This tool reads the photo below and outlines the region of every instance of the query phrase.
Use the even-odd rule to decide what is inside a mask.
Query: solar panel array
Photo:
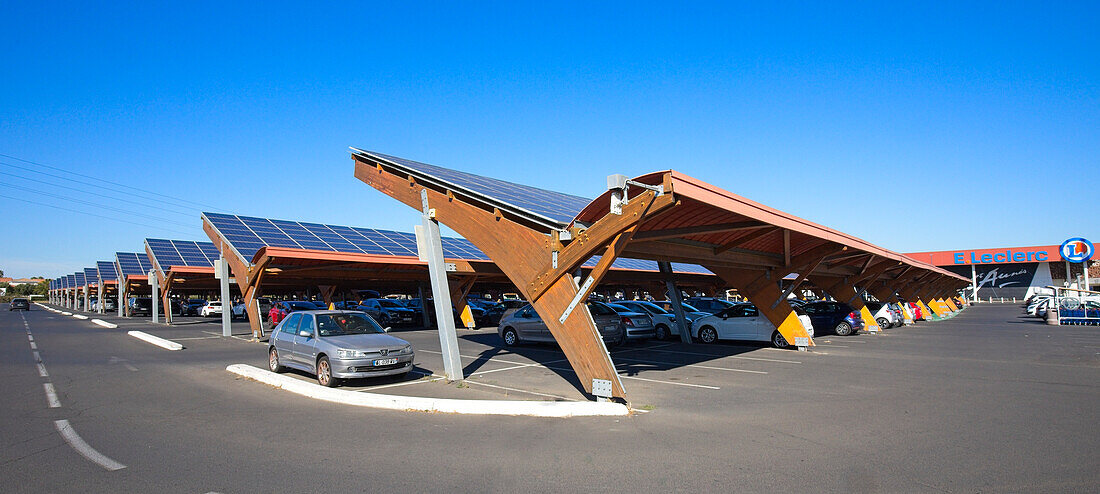
[[[74,273],[74,283],[75,283],[74,287],[82,287],[86,285],[85,274],[81,271]]]
[[[572,221],[574,217],[592,201],[588,198],[556,192],[455,170],[369,151],[364,152],[370,155],[416,171],[431,177],[448,183],[552,220],[564,226]]]
[[[105,281],[110,280],[116,280],[118,277],[115,264],[109,261],[97,261],[97,266],[99,278]]]
[[[203,214],[221,234],[246,260],[250,260],[260,248],[266,246],[348,253],[358,253],[417,257],[415,234],[410,233],[373,229],[231,215],[207,212]],[[490,260],[466,239],[444,238],[442,242],[445,257],[454,259],[477,260]]]
[[[144,253],[136,253],[116,252],[117,265],[121,275],[125,277],[132,276],[143,276],[148,274],[152,267],[147,255]]]
[[[88,284],[98,283],[98,269],[89,267],[84,269],[84,275],[85,279]]]
[[[145,242],[160,268],[165,271],[174,266],[184,266],[213,267],[214,261],[220,258],[220,253],[212,242],[203,242],[157,239],[147,238]]]

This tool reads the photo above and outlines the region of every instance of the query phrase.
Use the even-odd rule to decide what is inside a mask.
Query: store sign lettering
[[[1037,251],[1015,252],[1011,250],[1007,250],[1003,252],[979,254],[973,252],[969,252],[969,263],[974,264],[1000,263],[1017,262],[1039,262],[1048,261],[1048,253],[1045,251]],[[966,252],[956,252],[953,256],[955,264],[967,264]]]

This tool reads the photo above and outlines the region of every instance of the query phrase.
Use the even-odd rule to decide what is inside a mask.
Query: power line
[[[0,194],[0,197],[42,206],[101,218],[114,221],[166,231],[187,235],[191,235],[195,232],[186,232],[178,230],[140,223],[92,213],[85,211],[77,210],[26,199]]]
[[[159,209],[165,212],[180,215],[185,215],[191,218],[197,217],[198,213],[194,210],[190,210],[187,212],[177,211],[149,204],[116,197],[110,197],[110,200],[128,203],[147,208]],[[49,182],[43,180],[39,180],[11,173],[0,171],[0,175],[5,175],[28,181],[63,189],[71,190],[85,194],[97,194],[94,192],[88,191],[73,187],[66,186]],[[182,206],[171,205],[174,207],[184,207]]]
[[[72,198],[64,198],[65,201],[70,201],[108,210],[114,211],[126,214],[145,218],[186,227],[191,226],[185,223],[136,212],[83,200]],[[41,195],[47,195],[50,193],[47,192],[11,184],[0,184],[0,186],[12,188]]]
[[[147,190],[107,180],[97,177],[83,174],[38,162],[0,153],[0,157],[4,157],[33,165],[67,173],[73,175],[101,182],[150,195],[157,196],[200,207],[208,210],[219,211],[223,209],[212,206]],[[16,165],[7,165],[11,167]]]

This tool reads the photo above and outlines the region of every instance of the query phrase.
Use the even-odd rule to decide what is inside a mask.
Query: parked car
[[[546,325],[532,306],[529,304],[520,309],[505,315],[501,320],[498,329],[498,334],[507,346],[512,346],[527,342],[552,342],[556,341]],[[622,344],[626,338],[626,329],[621,316],[605,304],[598,302],[587,302],[587,306],[604,343],[611,345]]]
[[[788,348],[790,344],[771,321],[759,313],[758,309],[752,303],[739,303],[732,307],[694,321],[691,329],[693,337],[704,343],[713,343],[719,340],[738,340],[771,342],[776,348]],[[815,336],[814,327],[811,320],[801,308],[793,308],[804,328],[810,337]]]
[[[13,298],[10,303],[9,307],[9,311],[15,310],[19,310],[30,311],[30,301],[25,298]]]
[[[656,331],[653,318],[643,311],[639,311],[621,304],[613,303],[606,303],[606,305],[614,310],[621,316],[624,325],[627,332],[627,340],[632,340],[652,338],[656,335]]]
[[[909,308],[913,318],[914,322],[926,320],[925,319],[923,311],[919,305],[915,303],[906,302]]]
[[[405,307],[414,311],[414,321],[422,321],[422,311],[427,311],[429,320],[432,325],[436,324],[435,320],[434,303],[430,298],[425,306],[420,298],[414,298],[403,301]],[[486,311],[479,307],[470,304],[471,313],[475,321],[475,327],[485,325],[486,317]],[[456,324],[461,326],[460,318],[460,314],[456,308],[452,307],[453,311],[453,317]]]
[[[849,304],[837,302],[818,301],[806,304],[802,308],[811,320],[819,335],[828,332],[841,336],[846,336],[854,334],[863,329],[864,325],[862,318]]]
[[[500,319],[508,308],[505,305],[482,298],[470,297],[467,300],[467,304],[471,306],[471,311],[475,316],[475,320],[478,326],[494,326],[498,325]],[[483,312],[479,319],[473,311],[474,308],[481,309]]]
[[[415,355],[411,345],[406,341],[388,334],[376,321],[363,312],[350,311],[307,310],[292,313],[282,320],[269,337],[269,369],[274,372],[282,372],[289,367],[314,374],[321,386],[336,387],[341,379],[361,378],[407,374],[412,368]]]
[[[129,311],[131,316],[137,316],[141,315],[148,316],[152,315],[152,299],[148,297],[130,297],[128,300]]]
[[[207,301],[203,299],[188,299],[184,301],[184,315],[191,315],[198,316],[203,308],[207,303]]]
[[[208,301],[200,310],[200,317],[211,317],[215,315],[220,315],[223,310],[221,301]]]
[[[273,303],[267,314],[269,323],[274,326],[284,319],[288,315],[295,312],[314,310],[319,310],[312,303],[301,301],[279,301]],[[275,319],[271,316],[275,313],[279,314]]]
[[[364,300],[358,309],[365,312],[383,326],[396,325],[412,325],[415,321],[415,311],[392,299],[375,298]]]
[[[886,329],[902,325],[903,321],[899,313],[894,310],[891,304],[886,304],[879,302],[866,302],[865,305],[880,328]]]
[[[653,302],[645,301],[621,300],[613,303],[627,308],[635,312],[643,313],[647,315],[652,319],[654,328],[654,335],[656,339],[661,340],[669,339],[673,335],[679,335],[679,327],[676,323],[675,315],[670,311]],[[684,307],[686,319],[689,325],[693,318],[688,311],[687,307]]]
[[[105,298],[104,306],[107,311],[117,310],[117,303],[114,297]]]
[[[690,297],[684,300],[684,301],[701,311],[714,314],[726,309],[733,307],[735,304],[726,300],[713,297]]]
[[[308,302],[312,304],[319,310],[327,310],[328,308],[328,304],[325,304],[324,301],[320,300],[312,300]]]

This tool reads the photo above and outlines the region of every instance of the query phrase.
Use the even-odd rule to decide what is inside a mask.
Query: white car
[[[865,305],[871,313],[876,322],[882,329],[886,329],[903,325],[903,320],[899,319],[897,314],[893,309],[890,304],[886,304],[879,302],[866,302]]]
[[[222,305],[220,301],[209,301],[206,305],[201,308],[200,313],[201,317],[209,317],[215,315],[220,315],[222,312]]]
[[[771,342],[776,348],[787,348],[790,344],[767,318],[761,315],[755,306],[749,303],[742,303],[694,321],[691,328],[692,336],[704,343],[713,343],[720,339],[729,340],[743,340]],[[811,320],[800,308],[793,308],[809,336],[813,338],[814,332]]]

